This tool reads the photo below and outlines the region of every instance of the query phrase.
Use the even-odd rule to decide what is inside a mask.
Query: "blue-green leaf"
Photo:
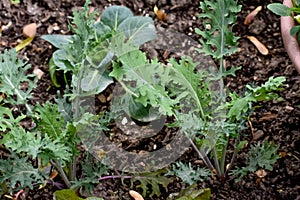
[[[134,16],[133,15],[133,14],[129,8],[122,6],[113,6],[106,8],[102,14],[101,18],[101,22],[106,25],[110,27],[113,30],[117,30],[117,28],[126,18]]]
[[[126,19],[121,23],[117,29],[118,32],[124,32],[126,37],[128,37],[130,42],[131,41],[132,41],[134,45],[140,46],[141,45],[156,38],[156,31],[153,20],[149,17],[137,16],[133,16],[135,17],[130,17]]]
[[[90,92],[94,91],[95,93],[99,93],[103,91],[112,83],[113,83],[113,79],[107,75],[109,74],[107,73],[100,73],[99,70],[95,69],[96,70],[92,70],[82,79],[81,84],[81,89],[86,92]]]
[[[274,13],[281,16],[290,16],[291,14],[291,10],[288,6],[284,5],[281,3],[274,3],[270,4],[266,7]]]
[[[62,48],[68,44],[68,43],[72,42],[72,36],[70,35],[66,35],[55,34],[51,35],[43,35],[41,38],[47,41],[57,48]]]

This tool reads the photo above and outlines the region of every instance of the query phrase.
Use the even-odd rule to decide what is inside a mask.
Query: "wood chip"
[[[252,36],[247,36],[248,39],[255,45],[259,52],[263,55],[268,55],[269,51],[268,50],[266,46],[265,48],[265,45],[260,42],[256,37]]]
[[[102,103],[106,103],[106,98],[104,94],[99,94],[101,95],[97,95],[99,96],[97,97],[100,102]]]
[[[137,192],[133,190],[130,190],[129,193],[134,199],[135,200],[143,200],[145,199],[141,196],[143,195],[141,195]]]
[[[35,37],[36,33],[37,27],[36,23],[30,23],[32,24],[28,24],[23,27],[23,34],[24,36],[32,38]]]
[[[44,74],[44,72],[37,67],[35,67],[33,71],[33,75],[34,74],[39,78],[37,79],[41,79]]]
[[[257,141],[258,140],[263,136],[264,136],[264,132],[261,130],[257,130],[253,135],[253,141]]]
[[[248,25],[251,24],[255,17],[259,12],[260,11],[262,10],[262,6],[258,6],[258,7],[247,15],[244,21],[244,25]]]
[[[258,170],[254,173],[260,178],[262,178],[266,176],[267,174],[265,170],[261,169],[259,170]]]

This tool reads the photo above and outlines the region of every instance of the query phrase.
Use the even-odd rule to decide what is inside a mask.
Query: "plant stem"
[[[57,160],[53,161],[55,162],[51,161],[51,164],[55,166],[57,169],[59,174],[64,182],[69,189],[71,186],[71,184],[68,178],[59,162]]]
[[[131,176],[127,175],[129,176],[115,175],[111,175],[113,176],[108,176],[100,177],[98,180],[100,181],[108,179],[118,179],[120,178],[125,179],[129,179],[133,177]],[[138,178],[137,176],[136,178]]]
[[[226,140],[226,145],[223,146],[222,150],[222,154],[220,162],[221,173],[224,174],[225,172],[225,167],[226,153],[227,148],[228,144],[229,140],[228,142],[228,136]]]
[[[76,94],[72,107],[73,105],[73,112],[74,112],[73,116],[73,120],[75,121],[79,119],[80,112],[79,111],[80,107],[80,103],[81,85],[81,79],[83,75],[84,65],[84,61],[85,61],[84,59],[81,63],[81,67],[78,73],[78,80],[75,87],[75,96]],[[76,157],[77,156],[73,155],[72,162],[71,162],[69,167],[70,171],[69,177],[71,181],[74,181],[76,177]],[[75,136],[76,137],[77,133]],[[76,145],[75,143],[74,145]]]
[[[212,148],[213,154],[213,158],[217,174],[218,177],[222,177],[223,175],[221,171],[219,162],[217,154],[216,149],[215,147]]]
[[[226,168],[225,177],[226,175],[231,168],[232,168],[233,164],[234,161],[237,154],[239,150],[240,149],[235,146],[239,143],[239,139],[240,138],[236,139],[234,146],[235,148],[231,158],[231,160],[227,169]]]
[[[211,170],[213,171],[214,169],[214,167],[210,161],[207,157],[208,156],[203,156],[204,153],[201,153],[201,152],[195,144],[192,139],[188,137],[189,140],[192,146],[197,153],[199,157],[203,160],[204,164]]]

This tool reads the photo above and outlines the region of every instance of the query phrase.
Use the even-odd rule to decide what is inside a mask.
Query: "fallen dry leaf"
[[[37,79],[41,79],[44,74],[44,72],[37,67],[35,67],[33,71],[33,75],[34,74],[39,78]]]
[[[17,52],[19,51],[32,42],[33,38],[34,37],[29,37],[27,38],[17,45],[15,48]]]
[[[255,45],[259,52],[263,55],[268,55],[269,51],[268,50],[265,46],[265,45],[260,42],[256,37],[252,36],[247,36],[248,39]]]
[[[35,37],[37,29],[37,27],[36,23],[30,23],[32,24],[28,24],[23,27],[23,34],[24,36],[32,38]]]
[[[270,112],[268,112],[264,113],[264,114],[259,120],[260,122],[263,121],[272,119],[277,118],[278,115],[276,114],[274,114]]]
[[[144,200],[144,198],[137,192],[133,190],[130,190],[129,193],[134,199],[135,200]]]
[[[154,8],[154,12],[157,18],[162,21],[166,21],[167,17],[167,15],[164,10],[158,9],[158,8],[155,4]]]
[[[251,23],[255,17],[259,12],[260,11],[262,10],[262,6],[258,6],[258,7],[247,15],[244,21],[244,25],[248,25],[251,24]]]
[[[281,155],[282,159],[283,158],[287,156],[287,153],[283,151],[278,153]]]

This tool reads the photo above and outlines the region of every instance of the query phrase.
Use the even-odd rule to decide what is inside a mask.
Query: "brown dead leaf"
[[[55,170],[54,169],[51,173],[49,178],[53,180],[58,174],[59,173]]]
[[[264,113],[264,116],[259,119],[259,122],[268,120],[272,119],[277,118],[278,115],[276,114],[274,114],[270,112],[268,112]]]
[[[24,48],[32,42],[33,38],[34,37],[29,37],[19,43],[15,48],[17,52]]]
[[[255,45],[259,52],[263,55],[268,55],[269,51],[268,50],[266,46],[265,48],[265,45],[260,42],[256,37],[252,36],[247,36],[248,39]]]
[[[281,155],[282,159],[283,158],[287,156],[287,153],[283,151],[278,153]]]
[[[23,27],[23,35],[27,37],[34,38],[36,34],[37,28],[37,24],[35,23],[30,23],[32,24],[28,24]]]
[[[158,8],[155,4],[154,8],[154,12],[156,16],[158,19],[158,20],[165,21],[166,21],[167,17],[167,15],[164,10],[160,9],[158,9]]]
[[[259,12],[260,11],[262,10],[262,6],[258,6],[258,7],[247,15],[244,21],[244,25],[248,25],[251,24],[251,23],[254,19],[255,17]]]
[[[35,67],[33,71],[33,75],[34,74],[39,78],[37,79],[41,79],[44,74],[44,72],[37,67]]]
[[[141,196],[143,195],[141,195],[137,192],[133,190],[130,190],[129,193],[134,199],[135,200],[143,200],[145,199]]]

